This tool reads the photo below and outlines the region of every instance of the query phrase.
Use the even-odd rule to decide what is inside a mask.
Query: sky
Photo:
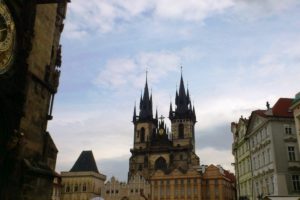
[[[181,67],[185,84],[189,89],[192,101],[195,106],[198,121],[195,126],[196,134],[196,152],[200,159],[200,164],[219,164],[232,171],[233,157],[231,153],[232,135],[230,129],[231,122],[237,122],[240,116],[248,117],[254,109],[265,109],[267,100],[272,106],[281,97],[293,98],[300,89],[299,81],[300,73],[300,1],[295,0],[140,0],[72,0],[68,7],[63,34],[61,39],[63,60],[59,90],[55,98],[53,114],[55,118],[49,122],[48,128],[59,150],[56,171],[69,171],[75,162],[82,150],[92,150],[100,172],[110,177],[114,176],[123,181],[127,179],[130,151],[133,146],[133,128],[132,119],[134,104],[138,102],[145,83],[146,69],[148,73],[148,84],[152,91],[154,108],[158,108],[158,114],[167,117],[170,101],[174,103],[175,93],[180,81]]]

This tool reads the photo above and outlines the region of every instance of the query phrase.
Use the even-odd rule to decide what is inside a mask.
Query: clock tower
[[[52,185],[56,160],[56,155],[58,151],[47,129],[47,122],[52,119],[52,109],[55,95],[57,91],[61,62],[61,53],[60,36],[64,26],[63,21],[65,17],[66,11],[67,0],[0,0],[0,199],[6,200],[11,199],[42,199],[50,199],[52,194]]]

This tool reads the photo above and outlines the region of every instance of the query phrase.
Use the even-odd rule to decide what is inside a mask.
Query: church
[[[185,88],[183,77],[181,72],[179,91],[176,90],[174,110],[172,103],[170,103],[169,116],[171,123],[171,132],[167,127],[163,117],[158,118],[157,110],[154,117],[153,110],[152,94],[149,93],[147,77],[143,94],[140,99],[139,112],[138,116],[136,106],[133,114],[134,134],[133,148],[130,150],[132,154],[129,161],[128,181],[137,174],[141,174],[151,185],[151,189],[147,199],[173,199],[235,199],[234,176],[220,166],[209,165],[200,165],[200,160],[195,151],[195,130],[196,118],[195,107],[192,105],[189,90]]]
[[[195,109],[191,102],[189,90],[185,88],[184,81],[181,73],[179,90],[176,93],[174,109],[172,103],[170,104],[169,117],[171,124],[171,132],[167,126],[163,116],[158,117],[157,111],[153,116],[153,103],[152,96],[149,92],[147,77],[143,93],[140,98],[139,111],[134,106],[133,119],[134,128],[133,137],[134,135],[133,147],[130,152],[128,179],[126,183],[118,180],[115,176],[105,181],[105,175],[99,173],[94,159],[87,159],[91,162],[84,161],[84,165],[95,166],[91,168],[76,167],[76,172],[72,169],[68,172],[62,172],[62,184],[63,182],[62,197],[63,200],[73,200],[82,199],[88,193],[95,197],[100,196],[107,200],[213,200],[217,199],[228,200],[236,200],[235,180],[235,176],[227,170],[223,169],[220,165],[200,165],[200,160],[195,151],[195,134],[196,114]],[[87,174],[94,174],[94,178],[90,180],[97,182],[97,187],[83,187],[86,183],[88,177]],[[91,151],[89,157],[93,157]]]

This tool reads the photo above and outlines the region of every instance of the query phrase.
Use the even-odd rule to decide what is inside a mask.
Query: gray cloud
[[[231,150],[232,136],[230,130],[230,123],[231,122],[218,125],[214,127],[208,128],[210,129],[204,130],[196,131],[196,146],[198,150],[205,149],[203,148],[213,147],[217,150]]]

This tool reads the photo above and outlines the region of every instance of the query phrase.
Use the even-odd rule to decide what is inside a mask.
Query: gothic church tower
[[[176,107],[174,112],[170,103],[169,117],[171,121],[171,128],[172,132],[170,133],[164,121],[164,117],[158,118],[157,110],[155,118],[153,116],[153,110],[152,93],[150,96],[149,92],[147,78],[145,85],[144,92],[140,100],[139,113],[138,117],[136,108],[134,108],[133,120],[134,128],[134,142],[133,149],[130,150],[132,155],[129,161],[129,170],[128,177],[129,179],[138,173],[144,176],[149,181],[158,170],[167,176],[174,171],[179,170],[183,173],[185,173],[191,169],[199,167],[199,158],[195,153],[195,137],[194,126],[196,122],[195,109],[192,107],[190,99],[189,90],[185,91],[183,79],[182,75],[181,75],[179,92],[176,91],[176,100],[175,98]]]

